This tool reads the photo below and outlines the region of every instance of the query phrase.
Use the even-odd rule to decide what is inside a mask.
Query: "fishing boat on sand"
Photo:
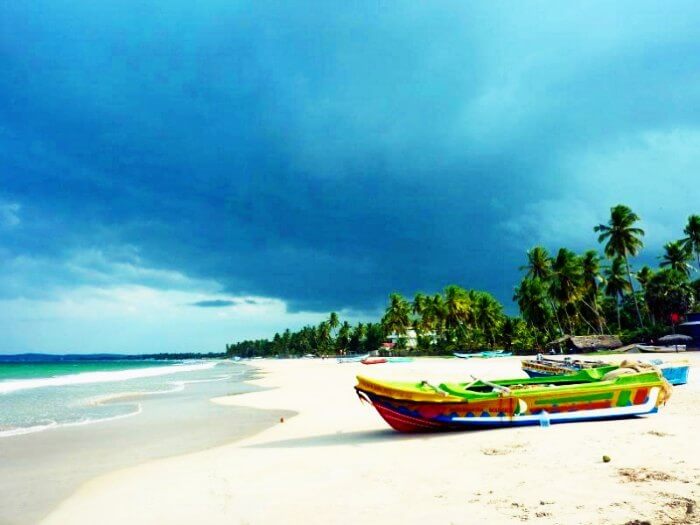
[[[649,353],[667,353],[686,352],[686,345],[682,344],[670,346],[665,346],[647,345],[637,344],[636,347],[640,352]]]
[[[358,376],[355,388],[360,399],[372,405],[389,425],[397,431],[408,432],[486,428],[572,422],[621,418],[655,413],[670,397],[672,388],[655,369],[642,372],[618,369],[603,375],[598,369],[586,369],[570,375],[536,378],[487,381],[475,378],[469,383],[393,382]]]
[[[625,360],[620,365],[608,363],[601,361],[572,359],[567,357],[562,360],[549,358],[539,355],[534,359],[522,360],[522,369],[531,377],[549,377],[559,375],[569,375],[585,369],[595,369],[600,371],[604,374],[623,366],[634,366],[634,361]],[[688,380],[689,365],[688,361],[677,361],[665,362],[660,359],[654,359],[647,362],[640,361],[636,362],[642,366],[649,365],[657,367],[668,382],[672,385],[679,385],[686,384]]]

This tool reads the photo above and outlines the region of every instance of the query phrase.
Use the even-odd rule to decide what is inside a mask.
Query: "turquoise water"
[[[194,361],[110,360],[106,361],[90,361],[39,363],[0,363],[0,437],[47,430],[60,426],[89,424],[121,417],[135,416],[141,412],[141,402],[145,396],[165,395],[183,390],[190,383],[218,381],[237,381],[242,379],[244,366],[228,361],[220,360]]]

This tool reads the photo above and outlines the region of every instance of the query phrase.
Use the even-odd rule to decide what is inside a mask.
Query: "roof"
[[[624,346],[618,336],[610,335],[602,335],[574,336],[566,335],[547,344],[547,346],[557,346],[565,343],[579,350],[615,349]]]

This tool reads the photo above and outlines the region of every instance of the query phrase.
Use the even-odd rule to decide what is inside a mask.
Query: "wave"
[[[159,366],[113,371],[97,371],[49,377],[13,380],[8,380],[0,383],[0,394],[4,394],[29,389],[97,383],[116,382],[140,378],[144,378],[210,369],[216,366],[219,362],[208,362],[193,364],[188,363],[164,366]]]

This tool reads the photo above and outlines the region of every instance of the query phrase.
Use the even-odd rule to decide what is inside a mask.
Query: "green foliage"
[[[689,282],[685,273],[671,268],[667,268],[659,271],[650,279],[645,292],[646,303],[656,320],[668,320],[671,314],[675,313],[682,316],[693,310],[695,303],[695,297],[696,291]]]
[[[665,245],[665,251],[658,272],[646,266],[633,274],[642,291],[634,290],[629,258],[637,255],[643,246],[644,231],[636,225],[640,218],[623,204],[612,208],[609,222],[594,227],[609,263],[602,266],[600,255],[593,249],[579,255],[566,248],[559,249],[553,258],[544,247],[537,246],[528,251],[524,277],[515,289],[513,298],[518,304],[520,317],[506,316],[500,303],[490,293],[449,285],[439,294],[416,293],[411,303],[398,293],[392,293],[381,321],[353,326],[340,320],[335,312],[317,326],[307,326],[296,332],[285,331],[269,340],[244,341],[226,346],[227,355],[254,356],[296,356],[311,353],[319,355],[356,354],[378,350],[389,334],[399,335],[393,352],[403,354],[442,355],[457,351],[503,348],[520,353],[533,353],[546,349],[547,343],[565,333],[577,334],[608,333],[616,326],[624,342],[649,341],[667,333],[670,313],[685,314],[700,305],[700,279],[690,282],[692,255],[696,255],[700,270],[700,215],[691,215],[684,230],[685,238]],[[415,330],[415,340],[409,330]]]

